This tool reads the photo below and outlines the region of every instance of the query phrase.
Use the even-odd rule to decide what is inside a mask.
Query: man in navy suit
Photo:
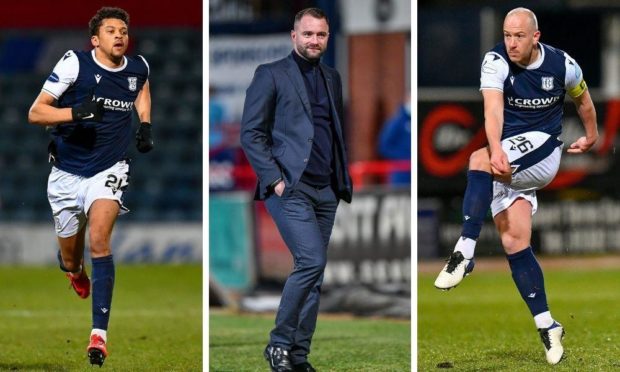
[[[264,201],[294,259],[294,269],[286,281],[273,330],[264,353],[272,371],[315,371],[307,359],[318,313],[320,292],[327,255],[327,249],[339,200],[351,201],[352,187],[348,171],[343,131],[343,108],[341,79],[337,71],[321,63],[320,58],[326,49],[329,36],[328,18],[320,8],[308,8],[297,13],[291,35],[294,50],[286,58],[259,66],[247,91],[242,119],[241,144],[258,178],[255,199]]]

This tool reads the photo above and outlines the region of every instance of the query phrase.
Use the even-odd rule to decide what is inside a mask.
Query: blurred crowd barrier
[[[202,228],[200,223],[151,223],[147,224],[135,223],[124,223],[120,220],[115,226],[111,244],[113,248],[115,263],[158,263],[162,264],[175,263],[200,263],[202,259]],[[52,222],[48,223],[6,223],[0,224],[0,265],[57,265],[56,251],[59,249]],[[88,263],[88,248],[84,252]]]
[[[328,264],[325,272],[324,287],[355,285],[359,284],[374,285],[390,284],[408,286],[411,269],[411,224],[410,213],[411,197],[409,188],[395,188],[383,185],[361,188],[355,192],[352,204],[340,203],[328,251]],[[292,269],[292,258],[263,203],[252,201],[252,193],[246,192],[216,193],[211,195],[209,206],[210,220],[209,235],[210,275],[223,287],[243,292],[253,288],[257,283],[268,281],[283,283]]]

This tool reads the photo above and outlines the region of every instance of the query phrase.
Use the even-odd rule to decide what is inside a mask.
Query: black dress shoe
[[[316,368],[315,370],[310,363],[306,362],[302,363],[293,365],[293,371],[296,372],[316,372]]]
[[[293,368],[289,358],[289,354],[287,350],[279,347],[274,347],[268,344],[264,351],[264,358],[268,361],[270,368],[272,372],[292,372]]]

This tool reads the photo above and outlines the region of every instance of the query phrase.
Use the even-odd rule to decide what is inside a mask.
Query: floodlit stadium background
[[[178,2],[152,1],[147,3],[133,0],[120,4],[130,15],[130,43],[128,55],[142,54],[150,65],[150,80],[155,148],[150,154],[139,154],[133,145],[127,150],[132,162],[130,185],[124,201],[131,212],[117,219],[112,244],[116,262],[153,263],[184,262],[202,262],[202,10],[200,1],[184,1],[181,7]],[[68,49],[91,50],[88,22],[99,8],[111,5],[105,1],[80,2],[67,0],[51,2],[38,0],[3,4],[0,15],[0,121],[2,128],[0,141],[0,265],[54,263],[57,246],[51,213],[46,196],[47,178],[50,166],[47,162],[47,146],[49,139],[44,127],[27,124],[27,111],[56,63]]]
[[[324,10],[330,20],[330,40],[323,62],[338,69],[343,79],[345,110],[345,134],[354,185],[353,204],[340,203],[330,245],[324,283],[323,310],[369,312],[361,305],[348,308],[342,304],[350,291],[338,294],[334,289],[355,287],[365,291],[390,288],[402,301],[395,300],[377,308],[376,313],[410,318],[411,237],[410,204],[410,182],[394,184],[390,177],[396,170],[410,174],[410,145],[400,161],[381,156],[378,146],[379,133],[389,119],[398,113],[410,90],[411,3],[407,0],[389,1],[354,0],[314,1],[211,1],[209,20],[209,142],[210,169],[209,186],[209,244],[211,304],[228,304],[250,310],[274,310],[278,299],[260,295],[277,295],[292,266],[291,257],[263,204],[252,202],[256,178],[239,146],[239,130],[245,92],[258,65],[285,57],[292,51],[290,32],[295,14],[303,8],[315,6]],[[331,294],[336,294],[333,301],[326,300]],[[410,131],[403,139],[410,139]]]
[[[620,223],[619,165],[616,157],[617,131],[620,121],[619,101],[620,85],[619,3],[598,1],[478,1],[418,1],[418,74],[417,163],[418,171],[417,284],[417,368],[424,371],[439,368],[453,368],[461,370],[539,370],[545,364],[543,350],[528,311],[515,287],[490,215],[485,223],[476,250],[476,269],[456,289],[446,292],[435,290],[433,283],[460,234],[462,197],[465,189],[467,160],[472,151],[484,145],[483,104],[479,90],[480,66],[484,54],[502,39],[502,26],[505,13],[518,6],[530,7],[537,15],[542,42],[564,50],[580,64],[596,107],[600,138],[590,153],[576,156],[563,154],[560,171],[552,184],[537,193],[539,208],[533,219],[532,244],[544,273],[547,298],[552,314],[566,329],[565,343],[566,359],[560,367],[567,370],[611,370],[615,368],[610,361],[617,360],[617,348],[599,340],[610,340],[614,333],[606,325],[615,321],[618,305],[613,278],[618,276],[620,241],[617,230]],[[563,140],[566,147],[584,133],[571,99],[566,97]]]
[[[503,18],[510,9],[519,6],[528,6],[536,13],[543,42],[564,50],[580,64],[596,107],[600,138],[589,154],[576,156],[564,154],[560,170],[555,180],[538,194],[539,208],[533,219],[533,248],[541,253],[551,255],[580,255],[588,253],[618,252],[620,248],[618,225],[620,221],[619,165],[615,154],[620,106],[620,53],[618,39],[620,28],[620,11],[615,2],[580,1],[530,2],[505,2],[500,5],[486,1],[471,2],[466,6],[454,1],[424,1],[419,3],[418,90],[418,242],[418,258],[422,260],[444,257],[451,251],[460,233],[462,196],[465,189],[467,160],[471,151],[484,145],[483,108],[479,86],[480,63],[485,52],[501,41]],[[571,99],[565,99],[565,117],[562,138],[566,147],[584,133]],[[477,257],[503,253],[490,217],[483,228],[477,249]]]

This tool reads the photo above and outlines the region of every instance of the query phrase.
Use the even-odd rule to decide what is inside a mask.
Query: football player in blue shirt
[[[474,248],[489,206],[508,260],[514,282],[533,317],[544,345],[548,363],[557,364],[562,358],[564,351],[561,343],[564,332],[562,325],[553,319],[547,303],[542,270],[533,253],[531,246],[531,217],[537,208],[536,191],[550,183],[558,172],[563,144],[557,137],[561,134],[564,98],[567,92],[574,102],[586,133],[569,146],[568,152],[572,154],[584,153],[594,145],[598,138],[595,109],[579,66],[567,53],[539,42],[540,34],[535,14],[526,8],[516,8],[508,13],[503,24],[504,42],[499,44],[485,55],[481,69],[481,87],[484,103],[485,128],[489,146],[473,152],[469,161],[468,181],[463,203],[463,227],[461,235],[447,263],[435,281],[436,287],[445,291],[454,287],[474,268]]]
[[[77,294],[82,298],[87,298],[91,291],[91,284],[83,263],[86,227],[88,223],[89,244],[92,261],[92,330],[87,351],[91,364],[102,365],[108,354],[106,344],[115,272],[110,242],[113,227],[117,216],[128,211],[123,204],[122,197],[129,180],[129,163],[125,155],[132,138],[132,114],[134,105],[141,123],[135,137],[139,152],[149,152],[153,147],[151,128],[151,102],[148,79],[149,67],[143,56],[127,57],[129,15],[120,8],[103,7],[90,19],[89,26],[93,49],[89,51],[68,51],[58,62],[29,111],[28,119],[30,123],[49,127],[53,139],[49,147],[50,161],[53,165],[48,181],[48,198],[52,211],[60,249],[58,253],[60,268],[65,272]]]

